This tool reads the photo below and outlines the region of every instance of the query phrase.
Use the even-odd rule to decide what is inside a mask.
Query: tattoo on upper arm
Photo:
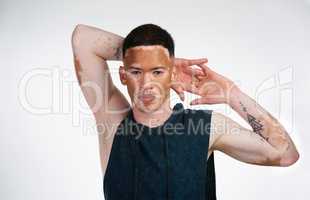
[[[112,57],[110,59],[122,60],[122,43],[123,41],[118,42],[120,41],[114,40],[111,36],[107,36],[106,33],[101,33],[95,41],[94,39],[94,45],[97,46],[97,45],[102,43],[106,46],[110,48],[109,49],[112,54],[111,55]],[[111,51],[112,49],[112,52]]]
[[[268,141],[269,138],[264,136],[262,133],[262,132],[264,129],[263,125],[260,120],[256,119],[253,115],[249,114],[246,107],[241,103],[243,102],[240,102],[241,107],[244,113],[245,111],[247,118],[247,119],[250,125],[253,129],[254,132],[259,135],[267,141]]]
[[[116,46],[118,47],[114,47],[115,53],[115,58],[118,60],[122,60],[122,46]]]

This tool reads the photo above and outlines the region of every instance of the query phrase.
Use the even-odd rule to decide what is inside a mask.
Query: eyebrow
[[[137,70],[141,70],[141,68],[132,66],[129,66],[128,69],[129,71],[130,69]]]
[[[132,69],[133,70],[142,70],[142,68],[134,66],[130,66],[129,65],[128,70]],[[152,70],[165,69],[167,68],[163,66],[157,66],[151,69]]]
[[[133,68],[137,69],[141,68],[141,65],[138,63],[132,63],[129,67],[129,68]]]
[[[154,68],[152,68],[152,70],[165,69],[167,68],[163,66],[157,66]]]

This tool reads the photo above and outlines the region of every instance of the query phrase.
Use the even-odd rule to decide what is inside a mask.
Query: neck
[[[133,109],[133,113],[134,117],[137,122],[147,126],[150,127],[154,127],[162,125],[170,116],[172,112],[172,110],[170,107],[170,100],[171,99],[167,98],[160,108],[153,112],[143,112],[138,109],[134,107]]]

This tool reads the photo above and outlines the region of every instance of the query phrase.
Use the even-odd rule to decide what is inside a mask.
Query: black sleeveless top
[[[212,110],[198,110],[184,109],[182,104],[178,103],[173,107],[173,112],[163,125],[152,128],[143,125],[135,121],[132,110],[130,110],[127,116],[120,124],[114,137],[111,151],[106,171],[104,177],[104,195],[106,200],[216,200],[216,186],[215,181],[214,158],[213,152],[207,160]]]

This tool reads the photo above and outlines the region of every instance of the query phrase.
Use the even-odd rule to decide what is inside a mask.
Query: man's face
[[[141,111],[144,112],[151,112],[155,111],[160,108],[164,101],[170,97],[170,88],[173,64],[173,59],[170,58],[169,53],[167,49],[159,45],[154,45],[152,46],[140,46],[134,47],[127,49],[125,56],[123,60],[125,66],[120,68],[120,74],[121,80],[123,84],[127,85],[127,89],[131,99],[133,105]]]

